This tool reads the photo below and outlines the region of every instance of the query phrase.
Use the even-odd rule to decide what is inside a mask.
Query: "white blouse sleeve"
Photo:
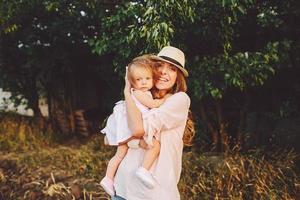
[[[149,111],[143,115],[143,124],[145,132],[145,140],[148,145],[152,146],[152,140],[153,136],[156,136],[162,132],[160,131],[172,129],[182,125],[182,122],[186,122],[188,114],[190,103],[190,99],[186,93],[182,92],[178,92],[173,95],[166,100],[159,108],[154,108]]]

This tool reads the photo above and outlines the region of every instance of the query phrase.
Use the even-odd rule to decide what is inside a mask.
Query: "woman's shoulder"
[[[174,94],[170,97],[169,98],[170,101],[174,101],[186,104],[188,104],[189,106],[190,102],[190,97],[186,94],[188,93],[182,92],[178,92]]]
[[[176,98],[180,98],[183,99],[190,100],[190,98],[187,94],[186,92],[178,92],[174,94],[170,97]]]

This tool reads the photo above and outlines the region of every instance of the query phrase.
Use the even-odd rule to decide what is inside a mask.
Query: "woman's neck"
[[[159,90],[159,95],[160,97],[164,97],[168,92],[168,90]]]
[[[170,90],[159,90],[156,88],[151,91],[153,96],[154,96],[154,98],[158,99],[163,98],[166,94],[170,93]]]

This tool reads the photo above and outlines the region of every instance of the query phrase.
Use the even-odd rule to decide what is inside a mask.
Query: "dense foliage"
[[[110,31],[110,35],[105,32],[99,38],[90,40],[93,50],[100,55],[113,52],[115,56],[115,66],[117,70],[122,70],[125,61],[139,54],[157,52],[162,46],[171,44],[185,50],[187,57],[187,67],[190,71],[189,86],[195,107],[195,115],[199,117],[204,130],[206,129],[211,133],[211,137],[214,147],[220,150],[227,150],[231,139],[238,145],[244,142],[247,114],[251,105],[251,90],[262,85],[276,73],[280,73],[280,69],[290,67],[296,71],[299,64],[299,41],[296,35],[300,33],[297,27],[299,16],[299,4],[295,1],[290,1],[283,3],[279,1],[255,1],[251,0],[229,1],[173,1],[140,1],[128,3],[118,9],[114,14],[102,19],[102,27]],[[226,101],[238,101],[235,108],[226,111]],[[238,119],[233,124],[226,116],[228,112],[234,112]],[[228,100],[224,96],[235,96],[239,96]],[[233,89],[236,94],[231,94]]]
[[[133,57],[145,53],[156,53],[164,45],[172,45],[183,49],[187,58],[187,67],[191,75],[189,79],[189,93],[193,101],[193,112],[199,122],[197,127],[201,138],[209,138],[216,150],[227,150],[230,145],[243,145],[246,139],[249,117],[254,111],[260,115],[255,106],[254,98],[264,101],[257,94],[262,86],[289,68],[292,75],[299,71],[300,57],[299,27],[300,17],[300,6],[297,0],[281,1],[235,0],[211,0],[207,1],[193,0],[189,1],[175,0],[158,1],[154,0],[140,1],[71,1],[43,1],[39,0],[11,1],[2,0],[0,4],[1,41],[0,68],[0,86],[12,92],[15,99],[26,98],[37,116],[40,115],[37,104],[38,98],[45,96],[50,100],[57,99],[62,102],[73,98],[69,88],[74,81],[75,72],[87,69],[98,74],[99,78],[106,84],[117,83],[111,90],[120,90],[120,81],[116,75],[122,75],[125,66]],[[286,112],[279,107],[289,102],[290,108],[298,113],[298,106],[299,94],[294,97],[288,96],[286,100],[273,106],[279,109],[273,112]],[[291,93],[299,91],[299,83],[294,79],[284,81],[290,81]],[[74,106],[69,106],[67,110],[72,111]],[[252,137],[259,134],[253,130]],[[70,103],[61,103],[63,108]],[[208,137],[201,133],[210,133]]]

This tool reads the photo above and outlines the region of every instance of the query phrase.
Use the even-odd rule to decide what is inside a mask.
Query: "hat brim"
[[[184,76],[187,77],[189,76],[188,71],[184,68],[179,65],[168,60],[167,60],[155,55],[151,55],[150,58],[152,59],[166,62],[175,66],[179,69],[180,69]]]

